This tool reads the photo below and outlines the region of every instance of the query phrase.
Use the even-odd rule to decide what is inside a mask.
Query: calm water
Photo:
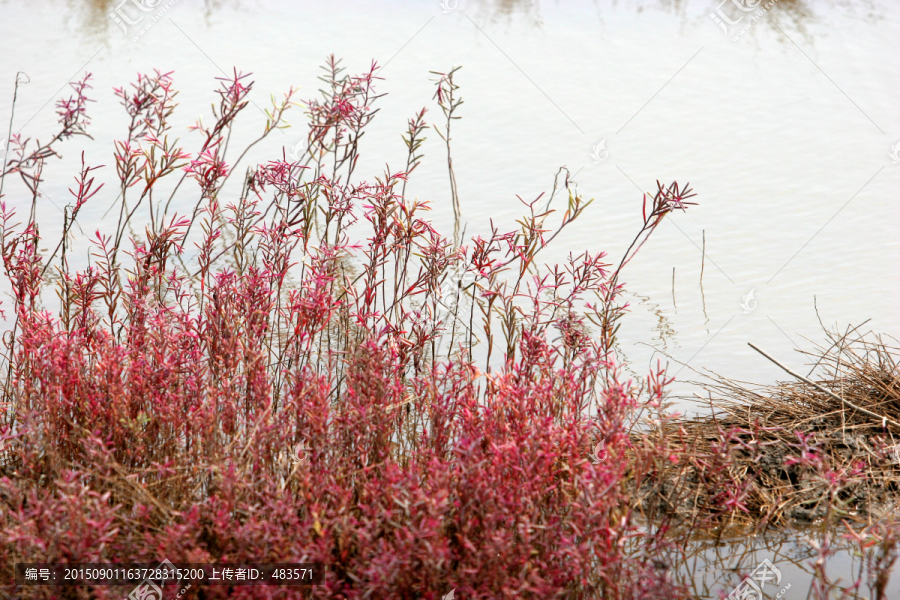
[[[728,1],[713,20],[718,3],[667,1],[624,2],[448,1],[446,13],[438,2],[176,1],[135,41],[131,38],[162,9],[143,14],[129,2],[119,13],[143,22],[123,32],[109,15],[120,3],[52,0],[26,3],[0,0],[0,121],[5,138],[16,71],[26,71],[31,82],[20,89],[12,131],[43,139],[54,129],[53,102],[70,79],[88,70],[94,73],[93,133],[97,142],[77,138],[63,145],[64,160],[49,165],[41,203],[42,233],[55,240],[82,148],[89,163],[110,165],[114,138],[123,134],[126,118],[111,91],[153,68],[173,70],[180,103],[173,129],[191,149],[199,137],[184,129],[202,116],[208,121],[214,79],[236,67],[253,73],[257,106],[295,85],[305,100],[318,94],[318,68],[327,54],[336,53],[350,72],[363,72],[374,59],[381,65],[381,110],[365,140],[357,174],[372,176],[406,164],[401,137],[407,119],[425,105],[437,121],[430,71],[460,66],[461,120],[455,122],[453,153],[467,233],[484,233],[490,220],[509,230],[522,209],[516,195],[529,200],[550,189],[555,171],[566,165],[584,197],[597,199],[586,215],[543,256],[550,263],[572,252],[606,250],[616,263],[641,224],[641,192],[655,189],[655,180],[691,182],[700,205],[666,220],[624,273],[632,309],[620,333],[622,349],[637,374],[657,359],[669,361],[677,375],[676,392],[687,394],[703,368],[742,380],[770,383],[785,375],[746,345],[752,341],[797,369],[804,363],[791,349],[823,340],[815,308],[827,328],[870,321],[866,328],[896,336],[900,330],[900,251],[898,190],[900,162],[889,155],[900,139],[900,55],[900,3],[778,1],[759,19]],[[432,201],[438,227],[450,233],[452,219],[443,146],[433,131],[423,147],[425,161],[409,182],[408,193]],[[288,118],[299,127],[275,133],[249,154],[250,164],[281,154],[306,136],[299,108]],[[78,244],[95,230],[115,226],[103,217],[114,197],[108,194],[82,210]],[[261,112],[250,106],[234,132],[233,148],[254,140],[265,122]],[[21,183],[7,181],[6,202],[26,207]],[[704,232],[706,257],[700,286]],[[684,401],[683,411],[699,409]]]
[[[742,539],[698,541],[688,552],[688,557],[681,569],[691,574],[692,591],[697,598],[720,598],[719,592],[727,594],[740,584],[743,577],[751,574],[766,561],[771,565],[770,576],[761,587],[767,598],[779,597],[787,600],[806,599],[814,576],[818,554],[814,546],[822,542],[821,532],[810,530],[785,534],[770,534],[766,536],[750,536]],[[859,598],[874,598],[875,577],[872,572],[871,581],[865,568],[865,559],[857,555],[848,543],[839,537],[834,537],[829,541],[837,552],[827,560],[827,577],[840,589],[847,589],[860,578]],[[887,598],[900,598],[900,583],[895,575],[885,590]],[[832,597],[840,597],[840,593],[832,592]]]

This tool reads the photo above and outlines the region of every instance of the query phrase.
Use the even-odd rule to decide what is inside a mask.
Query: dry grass
[[[645,508],[695,524],[709,523],[761,527],[843,519],[861,524],[875,520],[891,509],[900,486],[900,375],[897,347],[888,344],[881,335],[848,333],[843,335],[828,333],[828,344],[802,353],[811,359],[809,375],[792,374],[796,379],[765,386],[753,385],[717,376],[705,386],[711,415],[671,421],[647,436],[652,444],[665,440],[680,459],[657,473],[654,483],[643,482],[639,503]],[[734,500],[730,506],[724,506],[727,498]]]

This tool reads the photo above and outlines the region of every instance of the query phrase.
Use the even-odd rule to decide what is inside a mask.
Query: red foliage
[[[18,230],[4,204],[1,254],[15,300],[3,400],[14,408],[0,422],[0,439],[11,447],[0,486],[0,583],[15,597],[122,597],[120,588],[18,588],[10,583],[14,562],[323,562],[327,568],[324,585],[310,588],[193,586],[195,597],[438,598],[455,588],[458,598],[670,598],[684,595],[648,557],[628,507],[628,419],[645,402],[661,402],[666,377],[656,372],[650,392],[619,379],[607,333],[595,340],[587,320],[611,325],[619,284],[600,254],[571,255],[568,263],[534,276],[536,254],[588,205],[573,194],[558,230],[549,231],[531,202],[520,228],[456,248],[419,215],[429,207],[404,197],[407,173],[387,173],[374,183],[350,183],[362,130],[372,117],[374,73],[344,79],[331,59],[324,101],[312,102],[307,165],[276,160],[254,169],[238,199],[221,210],[226,139],[253,86],[237,73],[223,87],[202,147],[191,155],[160,141],[174,98],[170,73],[139,77],[131,92],[116,91],[134,121],[115,154],[122,206],[116,236],[96,235],[93,268],[71,273],[63,251],[56,284],[43,279],[50,258],[40,257],[34,215]],[[159,182],[172,175],[197,179],[200,189],[193,220],[170,215]],[[143,239],[132,241],[127,266],[117,259],[126,225],[144,201],[152,216]],[[660,188],[646,232],[672,207],[683,208],[678,187]],[[411,122],[408,167],[418,165],[424,110]],[[80,133],[83,103],[69,102],[61,120],[65,131]],[[361,246],[350,244],[347,227],[359,218],[371,234]],[[42,291],[56,286],[61,301],[58,315],[42,308]],[[79,178],[78,207],[93,196],[87,165]],[[271,111],[264,135],[278,127],[291,94]],[[611,459],[594,466],[589,458],[599,434]],[[302,441],[311,448],[309,461],[291,463],[289,450]],[[126,207],[125,196],[138,183],[141,196]],[[201,224],[199,239],[188,238],[192,222]],[[591,294],[602,298],[596,310],[585,302]],[[442,287],[448,277],[471,283]]]

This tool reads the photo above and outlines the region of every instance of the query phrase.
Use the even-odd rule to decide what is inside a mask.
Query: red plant
[[[667,381],[662,371],[652,374],[647,388],[621,381],[608,335],[592,336],[587,319],[604,313],[585,306],[590,294],[609,300],[625,258],[611,281],[601,254],[572,255],[563,266],[537,271],[535,255],[590,204],[572,194],[560,228],[546,231],[532,201],[518,231],[494,232],[457,249],[421,215],[429,205],[405,198],[406,177],[418,163],[424,110],[409,122],[407,172],[385,174],[373,183],[351,180],[364,128],[372,119],[374,68],[360,77],[341,77],[334,58],[328,64],[326,99],[310,104],[309,166],[276,159],[253,169],[237,199],[221,208],[224,185],[244,154],[226,166],[227,131],[246,104],[250,87],[238,73],[223,83],[212,127],[197,126],[205,139],[192,154],[161,140],[174,106],[171,74],[139,76],[130,93],[116,90],[133,121],[115,153],[121,208],[116,236],[95,235],[93,267],[73,273],[62,258],[58,316],[44,308],[45,264],[33,213],[21,229],[3,205],[2,254],[18,323],[8,336],[4,398],[14,409],[0,415],[0,440],[11,447],[0,484],[0,582],[11,595],[84,597],[84,588],[22,588],[10,583],[14,562],[321,562],[328,568],[322,586],[306,588],[194,586],[188,593],[216,597],[439,598],[455,587],[459,598],[671,598],[685,595],[651,559],[666,544],[649,536],[644,554],[630,551],[645,538],[630,513],[627,419],[647,402],[660,404]],[[193,219],[167,215],[170,200],[153,196],[159,182],[180,172],[201,184]],[[452,288],[473,298],[467,313],[447,312],[439,291],[448,275],[466,271],[473,283]],[[142,240],[132,240],[127,265],[117,259],[126,225],[145,200],[152,216]],[[660,189],[642,235],[688,196],[674,184]],[[611,460],[594,466],[589,459],[595,431],[604,436]],[[85,164],[75,193],[79,208],[96,193]],[[351,243],[347,226],[357,220],[367,225],[368,240]],[[60,120],[74,133],[85,119],[77,105]],[[263,136],[279,125],[291,95],[273,111]],[[311,448],[308,461],[290,462],[290,450],[301,442]],[[119,597],[122,590],[96,586],[92,597]],[[126,207],[126,193],[142,182],[140,197]],[[195,220],[202,231],[189,237]]]

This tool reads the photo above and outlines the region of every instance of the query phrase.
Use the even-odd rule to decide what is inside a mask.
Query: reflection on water
[[[69,25],[87,39],[96,40],[108,40],[110,34],[117,35],[118,27],[111,15],[115,13],[117,8],[121,7],[126,11],[136,11],[131,4],[141,0],[66,0],[71,10],[67,11]],[[224,8],[240,9],[240,0],[203,0],[203,15],[207,25],[211,24],[213,17]],[[165,5],[169,0],[156,0],[156,3],[144,1],[147,6],[153,5],[157,10]],[[179,2],[185,0],[175,0]]]
[[[118,2],[110,0],[69,0],[68,5],[73,10],[66,11],[70,22],[71,28],[77,31],[87,38],[105,38],[112,23],[109,14]]]
[[[659,304],[653,301],[650,297],[626,291],[626,294],[632,296],[638,300],[638,304],[636,306],[653,314],[657,320],[657,322],[653,329],[656,335],[651,340],[659,343],[654,346],[661,347],[662,350],[668,350],[670,339],[673,343],[675,348],[680,348],[676,340],[676,332],[670,321]]]
[[[508,22],[514,17],[519,17],[539,28],[543,23],[540,14],[540,0],[476,0],[473,4],[474,12],[473,16],[481,20],[486,20],[494,23],[503,21]]]
[[[480,22],[496,23],[509,22],[514,18],[539,28],[543,25],[540,0],[446,0],[446,4],[450,9],[463,8]],[[679,16],[684,24],[706,19],[719,7],[723,7],[722,0],[713,0],[700,2],[683,0],[655,0],[636,2],[619,2],[614,0],[610,3],[595,3],[597,15],[602,23],[605,11],[625,9],[640,13],[650,10],[662,11]],[[139,0],[67,0],[71,10],[69,14],[74,29],[89,38],[103,38],[116,27],[110,15],[118,7]],[[805,0],[776,0],[769,12],[747,31],[762,27],[777,32],[777,37],[783,42],[789,43],[788,39],[767,17],[774,19],[781,27],[788,26],[808,41],[815,41],[807,25],[815,20],[816,14],[812,4]],[[856,3],[834,1],[818,3],[818,8],[841,9],[857,18],[876,20],[881,18],[877,6],[870,3],[860,6]],[[203,0],[204,16],[208,25],[217,12],[225,8],[234,9],[240,8],[240,0]],[[731,3],[739,3],[743,0],[724,0],[724,10],[729,10]],[[759,7],[765,7],[772,0],[757,0]],[[748,0],[747,5],[754,5],[753,0]],[[752,16],[754,12],[745,13]]]
[[[864,556],[838,532],[829,538],[828,545],[823,544],[821,531],[803,530],[724,540],[698,540],[690,544],[678,569],[679,575],[687,584],[696,598],[706,600],[718,599],[729,593],[767,559],[777,571],[762,591],[766,594],[765,598],[773,598],[788,585],[789,591],[780,596],[785,599],[806,598],[811,586],[833,586],[827,597],[853,599],[876,598],[876,571],[873,567],[881,552],[880,548],[869,549]],[[900,598],[900,581],[895,577],[885,587],[885,598]],[[831,550],[823,554],[817,549],[827,547]],[[816,563],[821,560],[822,567],[818,570]]]

